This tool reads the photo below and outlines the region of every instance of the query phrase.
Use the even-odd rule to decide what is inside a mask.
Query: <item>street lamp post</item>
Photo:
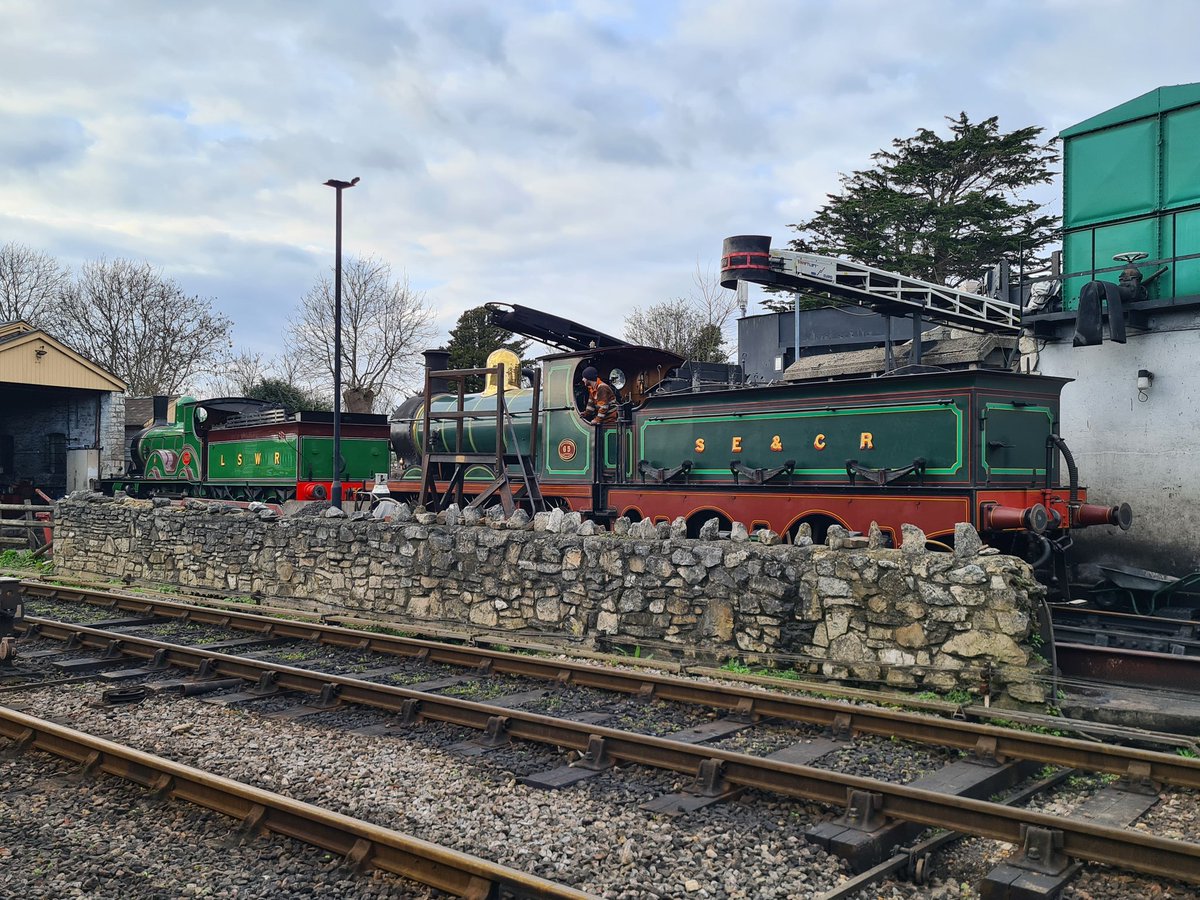
[[[323,183],[335,189],[336,193],[334,318],[334,360],[333,365],[334,387],[333,438],[333,476],[331,488],[331,503],[334,508],[341,509],[343,492],[341,467],[341,361],[342,353],[341,338],[342,194],[345,189],[355,186],[361,179],[356,177],[349,182],[331,179]]]

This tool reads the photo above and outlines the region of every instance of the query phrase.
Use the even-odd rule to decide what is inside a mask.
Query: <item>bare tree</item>
[[[250,392],[265,379],[271,376],[272,366],[260,353],[244,350],[230,350],[212,364],[211,368],[199,382],[196,388],[197,393],[206,397],[243,397],[250,396]]]
[[[693,354],[702,321],[686,298],[676,298],[643,308],[636,309],[625,319],[625,337],[633,343],[665,349],[688,358]]]
[[[180,285],[143,262],[103,259],[86,263],[62,305],[62,337],[77,350],[125,381],[131,395],[171,394],[212,365],[212,361],[230,348],[231,321],[213,310],[211,300],[186,294]]]
[[[693,276],[694,286],[689,298],[693,306],[704,319],[705,324],[714,325],[725,335],[736,320],[736,313],[740,308],[736,292],[722,287],[718,277],[710,270],[702,270],[698,261]]]
[[[0,321],[14,321],[21,320],[54,333],[60,325],[60,306],[64,293],[69,290],[71,279],[70,271],[53,257],[21,244],[10,242],[0,246]]]
[[[332,387],[331,380],[322,379],[321,383],[316,383],[307,378],[303,361],[288,347],[283,353],[272,360],[269,367],[270,372],[273,376],[289,383],[302,386],[315,396],[320,396],[332,404]]]
[[[641,309],[637,309],[625,319],[625,337],[635,343],[667,349],[693,361],[702,362],[725,362],[729,356],[725,347],[726,329],[733,321],[738,304],[735,292],[721,288],[717,279],[703,271],[698,264],[693,279],[695,285],[689,297],[680,297]]]
[[[343,398],[348,412],[367,412],[404,390],[405,384],[419,366],[419,352],[431,337],[433,316],[423,293],[412,290],[404,273],[394,278],[390,264],[374,258],[352,259],[343,264],[342,305],[342,364]],[[332,381],[334,353],[334,294],[332,278],[323,276],[304,297],[289,329],[288,348],[312,383]]]

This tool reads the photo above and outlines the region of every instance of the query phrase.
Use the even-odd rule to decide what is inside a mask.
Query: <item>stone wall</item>
[[[748,533],[736,522],[730,535],[717,538],[715,520],[706,524],[700,539],[688,539],[685,526],[619,520],[611,533],[561,510],[529,518],[521,511],[508,520],[471,511],[432,514],[391,503],[391,520],[323,515],[280,518],[268,509],[245,510],[191,501],[180,504],[75,495],[60,503],[56,518],[54,557],[62,570],[216,588],[270,598],[271,604],[393,620],[413,619],[496,630],[528,630],[586,640],[675,648],[683,655],[707,657],[794,655],[800,672],[899,686],[990,691],[994,701],[1042,702],[1044,664],[1031,647],[1032,614],[1041,591],[1025,562],[983,548],[970,526],[962,526],[955,554],[927,552],[921,531],[906,525],[902,548],[885,548],[877,530],[861,538],[833,528],[827,546],[781,544],[773,532]]]
[[[100,395],[100,434],[99,445],[101,450],[99,472],[101,478],[113,477],[122,473],[125,468],[125,393],[112,392]]]

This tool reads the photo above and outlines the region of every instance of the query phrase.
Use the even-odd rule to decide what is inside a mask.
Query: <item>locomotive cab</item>
[[[619,480],[618,472],[627,478],[633,475],[633,417],[655,393],[664,381],[685,360],[676,354],[656,348],[625,345],[557,354],[542,358],[543,412],[542,436],[539,442],[544,455],[542,479],[548,481],[597,482]],[[581,416],[588,400],[581,373],[591,365],[619,396],[621,412],[617,423],[597,426]]]
[[[630,410],[639,409],[684,360],[675,354],[653,347],[623,346],[586,351],[576,354],[564,354],[546,359],[570,358],[575,361],[571,375],[577,412],[582,413],[587,403],[587,392],[582,379],[582,372],[592,366],[599,372],[601,379],[613,388],[623,408]]]

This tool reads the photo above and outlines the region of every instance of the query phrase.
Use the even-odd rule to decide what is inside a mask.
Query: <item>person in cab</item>
[[[616,424],[618,416],[618,397],[613,388],[600,378],[596,367],[588,366],[583,370],[582,377],[589,398],[581,417],[595,425]]]

